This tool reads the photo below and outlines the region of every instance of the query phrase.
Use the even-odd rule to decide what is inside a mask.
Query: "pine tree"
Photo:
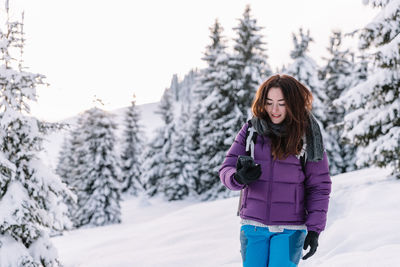
[[[232,142],[235,135],[240,129],[244,122],[245,117],[240,110],[237,98],[236,91],[232,89],[232,79],[236,70],[229,65],[230,58],[226,51],[225,41],[222,35],[222,29],[217,20],[211,29],[211,44],[207,46],[204,58],[208,66],[201,72],[200,83],[198,87],[198,105],[196,109],[198,115],[193,118],[192,123],[198,125],[198,152],[196,156],[198,157],[200,164],[196,166],[201,180],[196,180],[196,193],[202,195],[202,199],[210,199],[231,196],[233,193],[225,188],[221,183],[218,176],[218,170],[221,163],[224,160],[225,154]]]
[[[313,59],[307,55],[309,45],[313,40],[311,36],[310,37],[310,32],[304,33],[302,28],[300,28],[298,38],[296,34],[293,34],[293,38],[294,48],[291,52],[290,55],[293,60],[292,64],[290,64],[286,70],[288,74],[294,77],[308,88],[310,89],[313,95],[313,113],[320,122],[325,128],[327,119],[326,118],[324,104],[327,100],[327,96],[321,88],[322,87],[318,76],[318,70],[319,68]]]
[[[346,108],[342,121],[336,125],[340,129],[341,133],[340,140],[341,144],[344,144],[344,151],[342,155],[343,160],[346,164],[346,172],[352,171],[358,169],[357,162],[358,146],[353,142],[345,136],[344,131],[345,119],[344,119],[346,115],[354,111],[350,108]],[[369,62],[365,55],[359,55],[356,60],[354,54],[355,53],[351,53],[351,66],[350,75],[348,76],[349,86],[343,91],[341,95],[345,95],[347,91],[361,83],[366,80],[369,68]],[[342,106],[341,104],[337,105],[336,103],[337,99],[331,103],[335,106]]]
[[[212,27],[209,28],[210,34],[211,43],[207,46],[202,59],[207,64],[206,68],[201,70],[199,79],[195,89],[195,97],[199,105],[200,103],[212,93],[215,87],[219,86],[218,82],[215,76],[222,63],[217,60],[223,60],[223,64],[226,64],[228,59],[228,55],[226,51],[226,41],[222,33],[224,29],[220,24],[218,20],[216,19]]]
[[[140,180],[141,176],[141,166],[142,162],[141,157],[142,148],[143,148],[142,142],[143,142],[141,126],[139,125],[140,115],[137,109],[136,104],[136,100],[135,95],[133,100],[125,115],[125,123],[124,138],[122,160],[122,165],[123,185],[122,192],[128,192],[133,195],[137,196],[139,191],[144,190]]]
[[[72,131],[68,131],[65,137],[61,148],[59,153],[57,166],[56,168],[56,172],[71,191],[73,192],[74,196],[73,198],[66,194],[63,195],[64,201],[68,208],[68,216],[73,223],[73,214],[77,208],[76,204],[77,200],[76,195],[74,175],[77,165],[77,156],[75,152],[77,148],[81,146],[81,142],[76,142],[79,140],[78,135],[73,133]]]
[[[237,36],[234,40],[234,53],[228,63],[233,71],[230,73],[231,77],[230,87],[235,91],[236,100],[235,101],[243,115],[242,120],[243,124],[250,116],[250,109],[254,95],[262,81],[266,79],[271,73],[270,67],[267,62],[268,57],[265,53],[266,49],[263,47],[267,44],[262,41],[263,36],[260,32],[263,28],[257,25],[257,21],[250,16],[250,6],[247,5],[238,26],[233,29],[236,31]]]
[[[373,0],[369,2],[374,7],[381,8],[381,12],[361,30],[359,48],[363,51],[372,51],[370,57],[374,63],[374,71],[368,75],[367,80],[350,89],[337,101],[346,108],[353,111],[345,116],[345,136],[359,145],[358,154],[358,166],[371,165],[382,167],[392,165],[394,175],[400,178],[400,87],[400,49],[399,45],[400,35],[400,5],[399,1],[388,0],[384,1]]]
[[[116,142],[114,134],[116,126],[111,116],[106,112],[96,107],[86,111],[83,115],[82,124],[78,126],[83,142],[81,147],[77,150],[78,160],[78,165],[76,168],[75,187],[77,191],[78,201],[77,200],[78,210],[73,214],[76,227],[87,226],[99,226],[121,222],[120,201],[120,185],[121,183],[118,157],[114,149]]]
[[[236,135],[242,125],[238,125],[241,121],[241,113],[236,105],[232,105],[232,102],[229,102],[228,98],[224,96],[225,91],[223,87],[222,90],[214,92],[204,101],[210,104],[203,108],[200,112],[207,112],[209,118],[213,119],[209,125],[201,122],[200,131],[201,136],[200,145],[200,151],[204,151],[206,153],[202,153],[200,173],[201,181],[201,185],[198,193],[203,195],[203,199],[205,200],[228,197],[235,195],[235,192],[226,189],[220,181],[219,179],[218,172],[219,168],[225,157],[226,153],[233,142]],[[211,109],[206,109],[208,107]]]
[[[62,195],[70,193],[59,177],[46,167],[37,155],[43,150],[42,143],[45,135],[58,127],[54,124],[42,122],[30,115],[30,101],[36,101],[36,87],[45,84],[43,75],[26,71],[22,59],[18,62],[13,52],[20,50],[22,57],[24,45],[23,16],[21,21],[10,21],[8,17],[9,12],[8,1],[6,1],[6,10],[7,20],[4,29],[0,27],[0,111],[0,143],[1,147],[0,160],[0,253],[1,263],[9,267],[32,266],[61,266],[57,256],[57,251],[49,237],[52,232],[60,232],[70,224],[66,216],[66,207],[62,203]]]
[[[351,63],[350,52],[348,49],[344,50],[341,50],[342,40],[342,35],[341,31],[333,31],[330,39],[330,43],[328,49],[327,47],[329,58],[324,58],[327,62],[322,71],[324,83],[323,87],[330,102],[334,99],[337,99],[341,94],[347,87],[349,82],[348,79],[352,65]],[[333,114],[334,110],[328,112]],[[331,115],[328,117],[335,117],[335,115]],[[337,121],[341,120],[339,118]]]
[[[156,113],[160,115],[164,123],[163,126],[156,130],[156,134],[143,155],[145,160],[143,164],[144,168],[143,177],[143,183],[148,196],[154,196],[160,193],[165,194],[165,188],[173,181],[168,179],[170,175],[168,167],[171,161],[170,156],[172,145],[171,139],[175,132],[173,106],[172,95],[171,91],[168,87],[164,92],[164,93]]]
[[[163,128],[158,128],[153,139],[147,144],[146,148],[143,153],[143,160],[144,158],[143,166],[142,183],[144,188],[147,195],[151,197],[155,196],[159,193],[161,178],[163,177],[164,173],[163,155],[161,153],[163,147],[164,141]]]
[[[190,179],[187,166],[185,169],[185,165],[191,164],[189,157],[189,155],[185,153],[187,144],[186,141],[187,130],[186,129],[186,123],[189,117],[189,113],[184,111],[184,105],[182,105],[182,110],[178,121],[175,127],[175,131],[173,135],[171,135],[171,142],[172,144],[168,159],[167,172],[165,179],[166,182],[163,185],[164,190],[164,194],[169,201],[176,200],[181,200],[189,195],[189,186],[188,179]]]
[[[180,104],[185,106],[185,109],[189,109],[195,101],[195,95],[194,97],[195,92],[194,92],[197,85],[198,80],[200,73],[197,69],[191,69],[188,73],[184,75],[182,81],[178,81],[179,95],[178,100],[175,102],[179,102]]]
[[[78,128],[78,125],[83,125],[83,116],[78,116],[77,121],[78,122],[67,124],[68,129],[65,133],[64,138],[58,157],[58,162],[56,168],[56,173],[61,177],[63,182],[71,189],[73,189],[73,185],[75,181],[75,171],[78,164],[79,157],[77,153],[79,149],[83,146],[84,141]]]
[[[184,149],[183,154],[185,158],[185,163],[183,166],[181,176],[182,174],[182,179],[188,187],[188,196],[193,198],[197,198],[199,194],[202,190],[200,188],[202,187],[201,180],[200,171],[202,164],[200,154],[200,131],[199,126],[201,115],[194,106],[190,106],[187,113],[189,116],[186,122],[182,131],[183,137],[182,139],[185,144],[183,148]]]
[[[349,50],[341,50],[342,34],[340,31],[334,31],[330,39],[330,45],[327,49],[329,54],[329,58],[324,58],[327,62],[322,71],[323,79],[323,84],[322,88],[325,92],[327,97],[325,102],[326,112],[326,131],[329,138],[325,138],[324,142],[327,152],[330,164],[330,171],[331,175],[342,173],[355,169],[355,162],[356,158],[355,154],[356,150],[355,146],[349,143],[345,144],[341,137],[343,131],[342,122],[344,118],[345,111],[343,106],[334,106],[333,101],[337,99],[350,85],[351,82],[350,77],[352,69],[352,65]]]
[[[179,101],[180,93],[180,89],[179,85],[178,76],[177,74],[174,74],[172,79],[171,82],[170,88],[171,92],[172,98],[174,101]]]
[[[347,92],[350,88],[354,87],[363,82],[368,78],[368,74],[370,69],[370,65],[369,61],[368,56],[363,53],[355,58],[354,54],[352,52],[352,70],[349,78],[351,82],[350,84],[351,86],[344,92],[342,94]]]
[[[58,156],[58,162],[56,168],[56,174],[57,174],[62,178],[63,182],[67,184],[68,185],[67,179],[66,179],[71,170],[70,167],[72,166],[71,161],[72,163],[73,158],[69,152],[70,150],[70,145],[69,147],[70,140],[65,136],[60,150]]]

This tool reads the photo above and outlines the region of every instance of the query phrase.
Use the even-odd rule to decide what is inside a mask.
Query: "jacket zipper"
[[[267,223],[270,223],[271,207],[271,194],[272,190],[273,176],[273,170],[275,161],[271,156],[271,161],[270,176],[268,182],[268,187],[269,185],[268,192],[268,199],[267,203],[268,207],[267,215]]]
[[[299,191],[298,193],[299,188],[300,187],[296,186],[295,195],[295,212],[296,214],[299,213]]]

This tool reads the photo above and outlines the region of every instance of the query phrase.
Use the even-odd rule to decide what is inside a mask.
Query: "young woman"
[[[311,92],[303,85],[291,76],[285,75],[274,75],[267,80],[259,87],[252,105],[253,118],[243,126],[227,154],[224,162],[219,172],[222,183],[231,190],[242,190],[240,206],[241,227],[240,236],[242,258],[244,267],[282,267],[297,266],[302,254],[302,249],[311,248],[302,259],[306,259],[315,253],[318,245],[318,235],[324,230],[331,186],[327,156],[323,148],[321,132],[315,119],[311,113],[312,99]],[[247,133],[249,126],[257,132],[252,157],[246,148]],[[301,157],[305,158],[302,163]]]

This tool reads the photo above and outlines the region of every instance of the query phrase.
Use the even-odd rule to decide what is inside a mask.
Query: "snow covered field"
[[[106,267],[151,267],[160,266],[201,267],[241,266],[239,235],[239,219],[236,215],[238,198],[234,198],[202,203],[194,201],[164,202],[159,199],[130,198],[122,202],[122,223],[117,225],[72,231],[52,239],[59,251],[60,259],[67,267]],[[370,168],[332,177],[333,185],[327,227],[320,237],[318,251],[312,258],[301,262],[299,266],[346,267],[371,267],[400,266],[400,232],[397,228],[400,224],[400,213],[397,207],[400,202],[400,182],[385,178],[391,171],[387,169]]]

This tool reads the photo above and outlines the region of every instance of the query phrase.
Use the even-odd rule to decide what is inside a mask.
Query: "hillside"
[[[212,267],[226,266],[236,267],[241,266],[239,238],[239,218],[235,216],[238,198],[234,198],[202,203],[191,201],[173,202],[167,203],[159,199],[131,198],[122,202],[123,223],[116,225],[68,232],[64,236],[52,238],[59,251],[60,257],[67,267],[76,266],[95,267],[138,267],[173,266],[188,267],[203,266]],[[327,227],[320,237],[319,248],[315,256],[306,261],[302,261],[299,266],[338,267],[347,266],[351,267],[400,266],[400,260],[397,255],[400,250],[400,232],[396,230],[400,222],[400,214],[396,208],[399,202],[400,182],[386,177],[391,171],[387,169],[369,168],[332,177],[333,185]]]

